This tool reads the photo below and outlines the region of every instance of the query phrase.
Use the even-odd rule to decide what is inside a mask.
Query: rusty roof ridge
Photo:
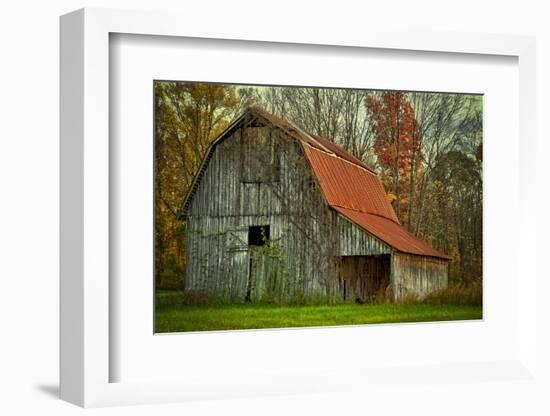
[[[284,130],[288,133],[293,133],[288,131],[289,129],[284,126],[285,123],[295,130],[300,134],[307,137],[310,140],[315,143],[324,151],[330,154],[335,154],[333,152],[321,143],[316,139],[309,133],[299,127],[288,119],[284,119],[268,112],[259,106],[255,105],[248,107],[246,111],[249,111],[264,118],[267,121],[272,124],[276,124],[280,128]],[[297,137],[299,140],[304,141],[301,137]]]
[[[335,155],[340,158],[345,160],[350,163],[354,164],[363,168],[367,170],[374,175],[378,176],[378,174],[365,163],[358,158],[347,150],[335,142],[331,139],[318,135],[313,135],[317,143],[320,143],[318,139],[322,139],[332,143],[332,145],[339,149],[343,152],[347,154],[358,161],[358,163],[348,159],[342,157],[335,152],[331,151],[330,153]]]
[[[283,125],[286,123],[300,134],[305,136],[310,140],[315,143],[318,147],[312,145],[298,135],[297,139],[315,149],[320,150],[345,162],[360,168],[377,177],[379,176],[375,171],[359,164],[346,159],[340,156],[328,148],[312,135],[299,127],[289,120],[273,115],[257,105],[253,105],[248,107],[244,112],[248,111],[257,115],[263,118],[268,122],[276,125],[288,133],[296,137],[290,130]],[[343,149],[341,150],[347,153],[347,150]],[[330,139],[324,138],[325,140],[330,141]],[[333,146],[338,146],[335,142]],[[276,119],[272,121],[270,118]]]
[[[348,160],[339,156],[333,152],[329,151],[323,153],[327,153],[330,156],[332,156],[344,162],[352,165],[359,168],[380,179],[378,174],[375,172],[358,164]],[[309,146],[315,150],[322,151],[324,150],[320,149],[319,149],[306,142],[303,143],[305,143]]]
[[[288,123],[295,128],[299,132],[307,137],[321,147],[319,150],[325,151],[327,153],[335,156],[337,155],[321,143],[311,135],[297,126],[290,122]]]

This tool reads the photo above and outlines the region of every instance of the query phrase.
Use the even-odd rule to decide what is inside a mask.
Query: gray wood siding
[[[448,262],[436,258],[412,255],[397,252],[392,256],[391,269],[391,283],[393,290],[395,300],[401,299],[410,295],[419,297],[421,299],[431,292],[435,290],[446,288],[448,284]]]
[[[389,254],[392,252],[392,248],[382,241],[341,216],[341,215],[334,213],[337,217],[337,225],[338,229],[336,234],[339,241],[338,250],[338,256],[369,255]]]
[[[242,168],[244,164],[255,158],[253,154],[243,158],[241,141],[247,129],[240,129],[216,146],[201,180],[192,197],[189,209],[189,216],[211,216],[215,217],[249,215],[299,214],[311,211],[313,203],[319,200],[318,191],[310,193],[309,185],[313,180],[312,174],[296,142],[276,131],[266,128],[252,128],[255,133],[260,133],[269,137],[271,145],[278,144],[280,155],[280,167],[274,170],[278,171],[272,181],[256,182],[243,181],[243,171],[248,172],[249,166]],[[255,167],[259,164],[268,165],[273,162],[273,152],[263,146],[257,146]],[[246,150],[250,152],[255,149],[249,145]],[[250,180],[250,174],[245,172],[246,179]],[[321,209],[328,210],[327,206]]]
[[[271,216],[199,217],[190,217],[188,230],[186,284],[186,289],[210,294],[233,302],[244,301],[247,290],[250,262],[252,257],[258,269],[254,274],[252,300],[278,301],[279,302],[299,300],[301,296],[329,300],[338,290],[332,258],[322,254],[316,255],[321,250],[311,242],[309,238],[304,239],[302,230],[297,228],[287,216],[276,215]],[[270,225],[272,247],[248,248],[248,225]],[[313,233],[310,239],[321,238],[321,228],[312,223],[307,227]]]
[[[279,158],[275,177],[267,182],[265,172],[259,175],[264,182],[244,182],[254,177],[242,164],[250,162],[254,155],[243,158],[241,138],[249,134],[240,129],[217,146],[189,204],[185,289],[204,293],[232,302],[244,301],[247,290],[248,276],[252,274],[252,288],[251,297],[253,301],[275,301],[280,302],[309,300],[330,301],[339,297],[334,258],[336,239],[326,237],[334,235],[335,215],[326,205],[297,143],[275,131],[255,127],[252,131],[278,144]],[[253,225],[269,225],[271,246],[257,250],[247,247],[248,227]],[[258,151],[257,158],[264,164],[263,157],[273,160],[273,153],[263,145],[256,148],[247,143],[248,152]]]

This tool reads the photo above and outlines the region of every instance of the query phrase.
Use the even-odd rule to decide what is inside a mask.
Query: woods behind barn
[[[315,304],[425,301],[481,287],[482,183],[481,96],[324,89],[258,87],[159,82],[155,83],[155,287],[184,290],[187,303],[238,303]],[[481,303],[481,292],[474,300]]]

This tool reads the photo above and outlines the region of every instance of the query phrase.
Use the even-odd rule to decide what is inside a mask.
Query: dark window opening
[[[248,245],[253,246],[261,246],[265,245],[270,238],[270,225],[262,225],[260,226],[250,226],[248,234]]]

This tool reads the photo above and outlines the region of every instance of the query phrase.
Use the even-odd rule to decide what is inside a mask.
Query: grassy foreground
[[[174,332],[224,330],[321,326],[406,322],[417,322],[482,319],[482,306],[454,305],[392,304],[357,305],[353,304],[302,306],[285,306],[257,304],[214,305],[183,305],[167,301],[169,294],[158,293],[155,317],[155,332]]]

